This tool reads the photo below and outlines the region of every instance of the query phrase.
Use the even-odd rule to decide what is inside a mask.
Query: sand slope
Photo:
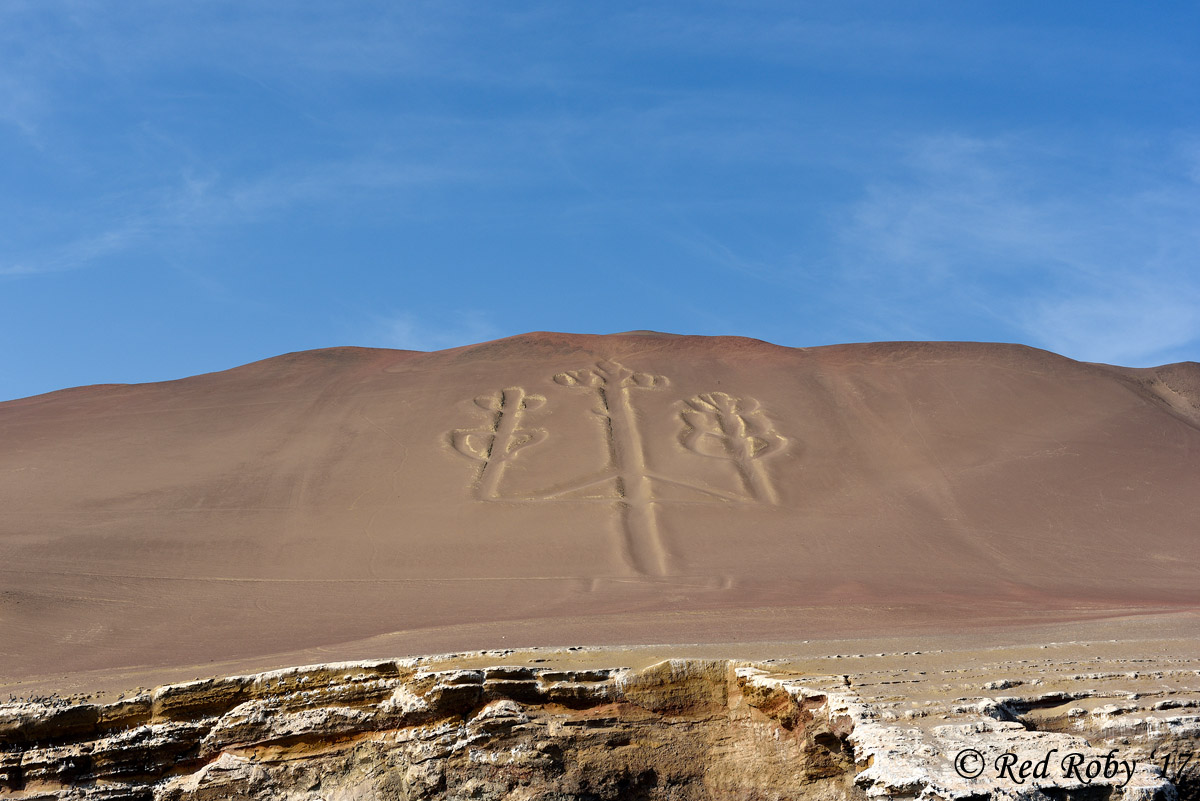
[[[1086,364],[1018,345],[887,343],[792,350],[742,338],[531,334],[437,353],[342,348],[291,354],[218,373],[158,384],[84,387],[0,404],[0,677],[268,656],[403,632],[414,652],[443,647],[496,647],[512,631],[524,645],[633,640],[651,642],[797,638],[865,632],[914,623],[944,629],[1048,615],[1061,619],[1200,606],[1200,366],[1191,363],[1141,370]]]

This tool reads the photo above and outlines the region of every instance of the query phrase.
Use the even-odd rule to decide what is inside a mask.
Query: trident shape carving
[[[613,360],[602,360],[589,367],[554,374],[552,381],[562,387],[592,394],[592,413],[601,422],[608,460],[600,470],[533,491],[501,492],[503,472],[521,453],[547,439],[545,429],[521,427],[524,413],[539,409],[547,399],[514,386],[475,398],[475,405],[490,414],[490,422],[477,428],[450,431],[449,442],[457,452],[481,464],[475,489],[480,500],[515,503],[566,500],[613,504],[624,559],[637,574],[668,574],[672,557],[660,530],[657,507],[664,502],[655,488],[683,492],[691,503],[780,503],[762,459],[787,447],[788,441],[777,433],[756,400],[717,392],[701,393],[676,406],[683,429],[677,438],[678,446],[699,456],[725,461],[732,466],[730,477],[741,486],[719,488],[699,479],[664,475],[650,469],[633,400],[636,392],[662,389],[670,384],[666,377],[632,370]]]

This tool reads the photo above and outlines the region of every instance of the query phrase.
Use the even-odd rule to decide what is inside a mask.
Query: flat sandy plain
[[[540,333],[434,353],[345,348],[296,353],[217,373],[157,384],[88,386],[0,404],[0,694],[98,692],[310,663],[486,649],[515,649],[509,658],[643,665],[667,655],[786,661],[799,669],[827,673],[830,658],[874,658],[1017,661],[1022,649],[1060,648],[1062,659],[1194,658],[1200,626],[1200,367],[1193,362],[1143,370],[1087,364],[1023,346],[965,343],[886,343],[791,349],[752,340],[638,333],[603,337]]]

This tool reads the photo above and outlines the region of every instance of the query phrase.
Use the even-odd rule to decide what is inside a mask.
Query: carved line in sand
[[[787,440],[776,433],[757,401],[751,398],[738,398],[722,392],[703,393],[686,401],[681,416],[686,428],[680,440],[686,448],[701,455],[730,461],[735,465],[749,498],[775,505],[779,502],[778,496],[762,461],[763,457],[782,450]]]
[[[615,362],[598,362],[595,367],[557,374],[553,380],[562,386],[592,390],[596,394],[597,406],[593,411],[604,419],[609,450],[609,467],[598,477],[563,489],[567,491],[614,478],[618,499],[615,504],[621,522],[624,555],[628,563],[638,571],[667,573],[669,555],[659,531],[645,455],[630,396],[632,389],[657,389],[667,385],[666,377],[632,371]]]
[[[697,455],[728,461],[734,466],[744,491],[739,494],[662,475],[649,468],[631,396],[632,390],[657,390],[669,385],[667,377],[633,371],[614,361],[599,361],[592,367],[558,373],[552,379],[560,386],[592,392],[597,405],[591,410],[603,423],[609,463],[601,471],[534,492],[505,495],[500,487],[504,469],[521,451],[546,439],[546,429],[520,427],[521,414],[541,407],[546,399],[515,386],[474,399],[477,406],[493,414],[489,425],[474,430],[462,429],[450,432],[450,444],[461,454],[482,463],[475,486],[479,499],[487,501],[544,501],[580,499],[569,495],[591,488],[608,490],[596,500],[611,500],[618,515],[624,558],[636,572],[666,574],[672,557],[663,541],[656,516],[655,482],[688,489],[713,503],[738,502],[778,504],[778,497],[762,459],[783,449],[787,441],[776,433],[757,401],[720,392],[704,393],[685,401],[680,415],[683,426],[678,442]]]
[[[462,429],[450,432],[451,445],[460,453],[481,463],[477,486],[480,498],[484,500],[500,499],[499,486],[505,466],[523,449],[542,441],[548,435],[544,429],[523,429],[519,427],[520,416],[524,411],[537,409],[545,403],[544,396],[527,394],[523,388],[513,387],[477,397],[474,402],[480,408],[492,413],[490,427],[472,430]]]

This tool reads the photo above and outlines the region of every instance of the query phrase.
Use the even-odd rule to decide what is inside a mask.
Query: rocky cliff
[[[1165,799],[1200,797],[1190,757],[1200,743],[1200,670],[1189,660],[1021,660],[1025,664],[953,666],[918,671],[915,654],[831,656],[829,674],[800,673],[785,663],[748,664],[725,660],[669,660],[641,669],[505,664],[506,652],[491,652],[492,668],[453,667],[454,659],[436,658],[331,664],[165,686],[103,704],[48,698],[15,701],[0,708],[0,798],[112,800],[295,799],[802,799],[894,798]]]

